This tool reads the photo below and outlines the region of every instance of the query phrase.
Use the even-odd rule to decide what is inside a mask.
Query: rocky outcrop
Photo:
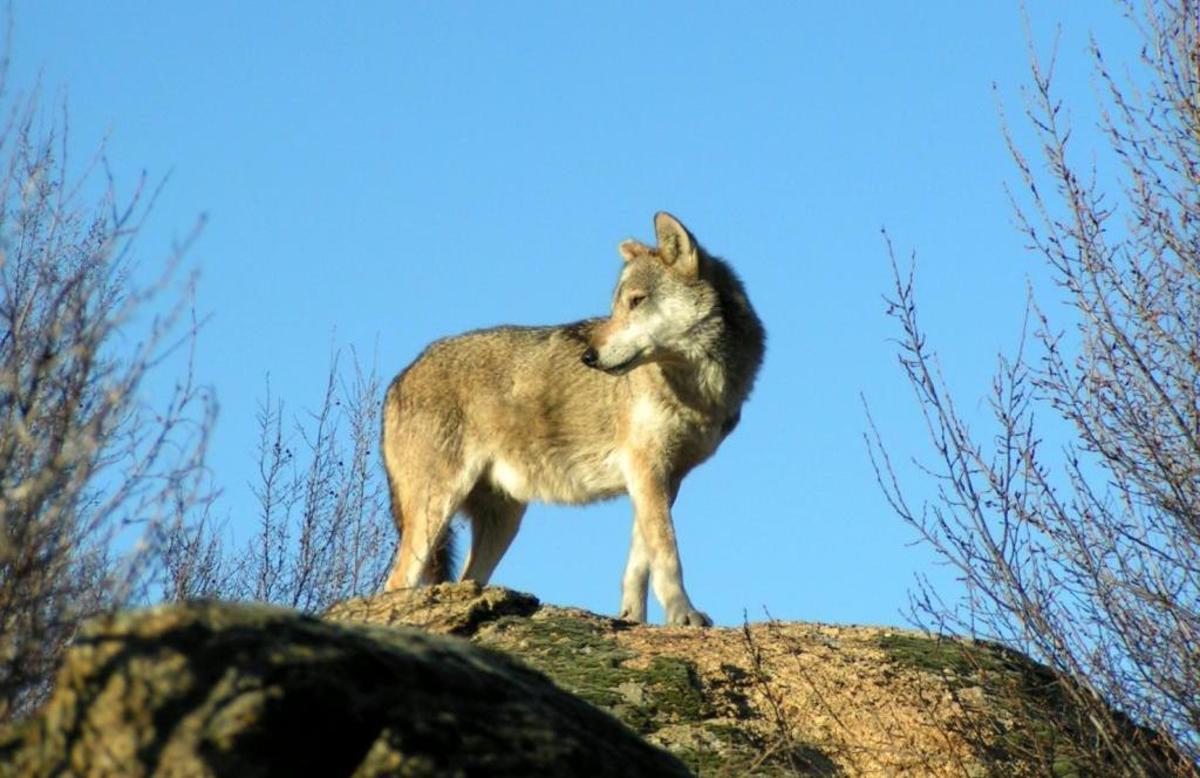
[[[343,602],[319,619],[265,606],[207,603],[152,608],[96,620],[81,634],[68,652],[50,700],[36,717],[0,736],[0,767],[16,775],[140,776],[447,775],[663,775],[912,776],[1116,774],[1091,760],[1084,726],[1047,669],[991,644],[938,639],[896,629],[775,623],[706,629],[633,625],[578,610],[543,605],[530,595],[469,584],[448,584]]]
[[[674,628],[628,624],[578,610],[542,605],[528,595],[463,582],[348,601],[330,609],[327,619],[389,625],[412,624],[455,635],[510,655],[546,674],[565,690],[614,715],[652,744],[665,747],[701,775],[901,775],[924,776],[1085,774],[1088,755],[1080,751],[1079,718],[1063,700],[1049,671],[1020,655],[988,643],[933,638],[911,630],[795,623],[750,624],[737,628]]]
[[[69,650],[50,701],[36,718],[0,737],[0,761],[13,775],[145,776],[208,776],[687,775],[676,758],[642,741],[610,716],[559,689],[542,675],[502,655],[461,641],[415,630],[336,624],[265,606],[208,603],[163,607],[123,614],[92,623]]]

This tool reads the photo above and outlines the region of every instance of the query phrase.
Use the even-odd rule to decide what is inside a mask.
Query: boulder
[[[335,623],[260,604],[193,603],[128,612],[90,623],[68,651],[51,697],[38,716],[0,738],[0,759],[14,774],[101,776],[371,776],[688,775],[678,759],[640,739],[609,715],[558,688],[540,673],[489,649],[418,630]]]

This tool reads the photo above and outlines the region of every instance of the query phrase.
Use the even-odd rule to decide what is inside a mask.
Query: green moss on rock
[[[879,639],[879,645],[893,662],[920,670],[958,678],[966,681],[981,671],[996,671],[1003,668],[996,656],[982,644],[969,644],[951,638],[929,637],[915,634],[893,633],[882,635]]]
[[[645,668],[631,667],[628,662],[637,655],[620,647],[601,624],[576,616],[551,614],[532,619],[517,618],[501,619],[494,623],[487,634],[479,636],[484,644],[519,646],[521,659],[546,674],[564,689],[612,713],[637,732],[647,734],[667,723],[701,720],[712,715],[693,663],[674,657],[654,657]]]

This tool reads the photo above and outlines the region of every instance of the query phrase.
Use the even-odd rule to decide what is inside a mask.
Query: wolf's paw
[[[712,626],[712,620],[705,614],[693,608],[685,608],[667,614],[667,624],[671,626],[692,626],[707,627]]]
[[[645,608],[627,607],[623,607],[618,616],[618,620],[634,623],[642,624],[646,622],[646,613]]]

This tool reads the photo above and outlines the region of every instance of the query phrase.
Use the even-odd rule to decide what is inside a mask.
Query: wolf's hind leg
[[[485,586],[518,531],[526,506],[485,483],[479,482],[472,491],[464,504],[464,510],[471,520],[472,532],[471,548],[460,580],[471,580]]]
[[[404,525],[397,554],[383,591],[414,587],[433,582],[431,575],[438,573],[444,576],[447,571],[439,570],[439,556],[443,563],[450,520],[461,504],[462,497],[454,494],[436,494],[427,493],[418,499],[405,499],[402,511]]]

